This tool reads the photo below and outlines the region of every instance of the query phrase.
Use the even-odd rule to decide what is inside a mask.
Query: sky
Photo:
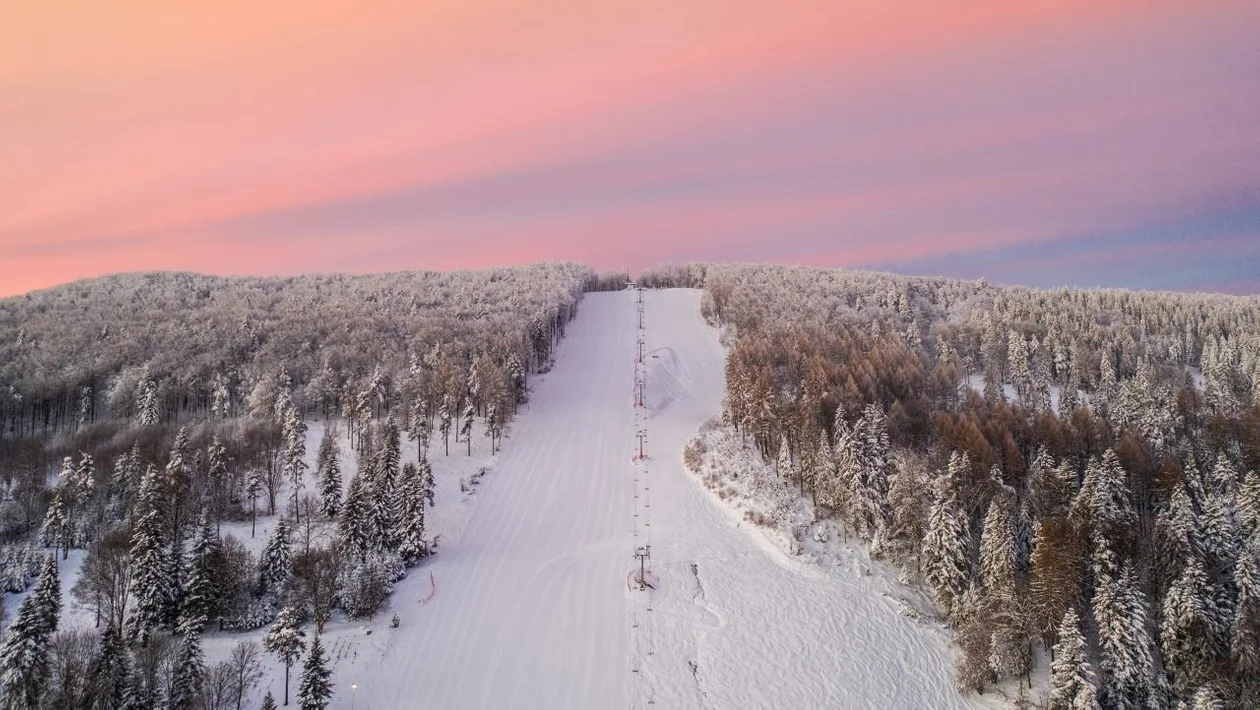
[[[51,0],[0,4],[0,297],[111,272],[161,269],[236,274],[469,268],[565,258],[605,270],[694,261],[759,261],[870,268],[1043,286],[1074,285],[1260,293],[1260,3],[1253,0],[633,0],[346,0],[245,2],[241,0]]]

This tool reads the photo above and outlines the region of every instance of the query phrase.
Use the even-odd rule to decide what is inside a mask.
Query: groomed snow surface
[[[438,486],[436,507],[428,515],[429,535],[440,534],[439,551],[400,582],[384,608],[369,622],[331,622],[324,638],[335,666],[334,708],[376,709],[575,708],[956,708],[998,701],[961,696],[952,686],[954,653],[941,626],[904,615],[906,591],[882,573],[867,575],[868,565],[814,566],[784,553],[774,540],[707,491],[681,464],[681,450],[702,424],[720,410],[725,356],[715,332],[700,318],[700,291],[668,290],[644,293],[644,362],[639,366],[637,293],[591,293],[583,301],[550,373],[534,379],[530,403],[523,409],[501,451],[493,457],[478,425],[471,459],[461,442],[444,458],[439,437],[431,450]],[[221,660],[239,640],[260,640],[265,630],[249,634],[208,634],[204,642],[210,662]],[[649,544],[652,590],[638,590],[635,547]],[[267,656],[268,676],[254,696],[255,707],[265,689],[282,696],[283,669]],[[470,494],[461,493],[459,483],[484,466],[490,469]],[[308,447],[312,464],[322,427],[312,422]],[[635,407],[635,379],[645,377],[645,407]],[[275,523],[261,519],[255,545],[260,547]],[[347,479],[355,464],[343,439],[343,471]],[[645,461],[636,461],[639,430],[646,430]],[[249,540],[249,523],[232,525],[231,534]],[[74,577],[72,565],[62,571],[67,594]],[[82,609],[73,611],[74,623],[92,625]],[[415,458],[415,445],[405,441],[404,457]],[[300,666],[293,669],[295,695]],[[390,629],[395,612],[402,624]]]

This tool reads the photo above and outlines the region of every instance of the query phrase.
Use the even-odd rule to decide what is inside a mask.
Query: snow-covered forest
[[[425,529],[439,488],[457,488],[447,499],[471,492],[528,395],[530,374],[546,371],[584,292],[601,284],[589,268],[560,263],[490,271],[278,278],[222,278],[185,274],[122,275],[91,280],[0,301],[0,422],[0,568],[10,623],[0,648],[0,708],[224,708],[256,705],[266,672],[282,667],[283,689],[262,699],[265,708],[291,699],[305,709],[329,706],[332,654],[347,654],[346,643],[327,648],[321,638],[346,621],[373,617],[400,578],[434,551],[438,536]]]
[[[721,327],[729,348],[723,426],[804,500],[815,520],[833,520],[930,594],[960,647],[957,684],[972,691],[1029,678],[1035,658],[1049,651],[1051,680],[1041,699],[1051,708],[1254,707],[1260,705],[1260,382],[1260,298],[1112,290],[1036,290],[977,282],[763,265],[690,265],[644,273],[641,285],[703,287],[705,316]],[[726,497],[748,482],[725,484],[704,464],[714,456],[711,433],[688,446],[686,462]],[[774,527],[786,521],[758,515],[755,521]],[[783,516],[789,505],[768,508]]]

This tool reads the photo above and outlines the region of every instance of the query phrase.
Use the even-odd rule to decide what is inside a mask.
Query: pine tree
[[[1240,555],[1233,572],[1234,583],[1238,590],[1238,597],[1230,630],[1231,644],[1231,657],[1236,673],[1243,677],[1257,677],[1260,673],[1260,534],[1253,534],[1251,540]]]
[[[776,470],[781,480],[788,484],[792,481],[794,474],[790,449],[788,439],[785,433],[781,438],[776,461]]]
[[[403,468],[399,489],[401,496],[401,503],[399,517],[399,539],[398,552],[407,566],[412,566],[428,553],[427,544],[424,539],[425,511],[425,492],[421,475],[414,464],[408,463]]]
[[[216,523],[216,528],[222,517],[223,509],[227,505],[228,490],[230,485],[227,450],[217,431],[207,449],[207,475],[211,489],[211,500]]]
[[[1152,677],[1154,668],[1152,642],[1147,626],[1147,610],[1144,596],[1138,587],[1131,565],[1126,567],[1118,579],[1104,577],[1100,582],[1093,601],[1094,616],[1098,626],[1100,658],[1100,667],[1105,677],[1102,698],[1105,707],[1126,708],[1143,708],[1155,701]]]
[[[925,580],[937,603],[947,616],[952,614],[956,602],[967,590],[971,577],[969,524],[957,501],[956,482],[964,478],[969,465],[965,456],[956,451],[951,456],[947,472],[936,481],[934,501],[929,514],[928,527],[923,546],[923,564]]]
[[[1213,685],[1209,683],[1201,686],[1197,689],[1192,697],[1190,705],[1191,710],[1225,710],[1226,706],[1217,688]]]
[[[980,580],[983,589],[990,593],[1003,593],[1013,590],[1015,581],[1015,553],[1013,528],[1011,518],[1004,502],[995,496],[991,502],[986,516],[981,539],[980,554]]]
[[[426,458],[422,458],[419,464],[419,474],[424,497],[430,507],[435,506],[435,482],[432,467]]]
[[[921,567],[923,541],[927,530],[927,523],[932,503],[932,491],[922,467],[912,460],[901,466],[891,483],[888,497],[891,514],[889,537],[891,543],[900,546],[902,555],[914,558],[917,568]]]
[[[428,416],[428,404],[424,399],[417,397],[412,401],[409,416],[410,426],[408,430],[408,439],[417,443],[417,461],[425,457],[429,446],[431,434],[431,423]]]
[[[451,399],[449,394],[444,394],[438,411],[439,430],[444,439],[445,453],[449,457],[449,439],[452,426]]]
[[[272,536],[265,547],[259,560],[260,576],[260,586],[264,591],[279,599],[287,589],[292,576],[291,559],[291,550],[289,536],[289,524],[285,518],[279,518]]]
[[[856,529],[867,539],[875,539],[881,536],[886,526],[888,514],[887,507],[889,444],[885,418],[881,409],[874,404],[866,406],[853,431],[853,439],[857,456],[857,470],[851,472],[850,483],[851,498],[850,507]]]
[[[4,691],[0,698],[0,707],[4,710],[25,710],[39,707],[39,700],[44,691],[48,675],[48,641],[53,631],[47,628],[44,612],[37,597],[33,594],[23,600],[16,617],[0,650],[0,686]]]
[[[263,491],[263,471],[258,467],[251,467],[247,473],[246,486],[246,495],[250,502],[251,532],[251,539],[255,536],[256,532],[257,508],[256,504],[258,495]]]
[[[1236,502],[1236,519],[1240,540],[1251,540],[1260,528],[1260,476],[1256,471],[1252,471],[1247,474],[1246,478],[1239,491]],[[1256,387],[1259,392],[1260,387]]]
[[[326,428],[323,435],[318,453],[317,470],[320,481],[321,511],[330,518],[336,517],[342,506],[342,480],[340,466],[340,448],[330,428]]]
[[[101,634],[99,650],[93,658],[88,670],[88,683],[93,699],[92,710],[113,710],[126,707],[130,697],[131,665],[128,651],[117,626],[111,622]]]
[[[1100,710],[1095,674],[1089,661],[1084,638],[1081,633],[1079,617],[1074,609],[1068,608],[1058,629],[1059,642],[1055,644],[1051,666],[1052,686],[1049,706],[1050,710]]]
[[[370,545],[373,550],[388,550],[396,548],[398,528],[398,496],[397,489],[398,467],[400,457],[399,434],[391,416],[382,431],[381,443],[370,468],[370,476],[365,479],[369,491],[370,529]]]
[[[178,633],[185,635],[201,632],[214,609],[219,594],[218,581],[215,577],[214,563],[219,551],[220,543],[211,526],[208,513],[203,515],[200,528],[188,561],[187,583],[184,590],[177,627]]]
[[[132,593],[135,599],[135,610],[131,618],[135,636],[145,646],[152,631],[163,624],[175,599],[167,552],[164,543],[166,532],[160,484],[156,469],[151,466],[142,481],[138,504],[138,519],[132,533],[130,555],[132,563]]]
[[[473,420],[476,413],[473,400],[470,396],[466,401],[464,412],[464,422],[461,428],[461,436],[463,436],[467,444],[468,450],[468,455],[471,456],[471,435],[473,428]]]
[[[329,706],[332,695],[331,670],[328,668],[320,636],[316,635],[313,639],[304,665],[299,688],[299,706],[304,710],[324,710]]]
[[[302,630],[297,611],[291,607],[283,607],[264,639],[263,644],[268,651],[274,654],[285,666],[285,684],[284,705],[288,705],[289,679],[291,666],[301,657],[306,645],[304,640],[305,634]]]
[[[351,477],[346,497],[338,522],[338,536],[349,555],[362,561],[372,549],[373,540],[372,529],[373,514],[371,501],[369,500],[370,492],[364,485],[362,476],[357,474]]]
[[[284,410],[283,419],[284,461],[284,471],[290,482],[295,523],[299,521],[298,501],[300,492],[304,487],[304,475],[308,467],[305,461],[306,449],[305,437],[307,429],[306,423],[295,406],[290,405]]]
[[[63,559],[68,558],[68,551],[72,547],[73,533],[68,516],[68,512],[62,491],[59,486],[54,492],[52,500],[46,512],[41,532],[41,537],[43,544],[63,551]]]
[[[199,623],[195,621],[189,625],[191,630],[181,638],[173,671],[170,700],[169,704],[172,710],[181,710],[195,708],[201,697],[206,674],[205,656],[201,644],[199,628],[203,626],[206,620],[202,619]]]
[[[55,555],[46,555],[44,559],[36,585],[32,594],[39,610],[42,627],[50,637],[57,630],[59,617],[62,609],[61,590],[58,567]]]
[[[1160,632],[1160,640],[1165,664],[1176,689],[1183,695],[1187,695],[1203,680],[1215,652],[1214,640],[1217,636],[1216,608],[1210,593],[1208,580],[1200,560],[1192,558],[1170,588],[1163,601],[1163,622]]]
[[[277,710],[277,706],[274,697],[269,690],[265,695],[261,706],[261,710]]]

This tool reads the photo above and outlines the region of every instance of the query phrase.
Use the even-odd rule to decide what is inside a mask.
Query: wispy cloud
[[[464,267],[560,257],[631,269],[673,259],[760,259],[821,264],[979,270],[994,280],[1058,283],[1089,274],[1057,256],[1111,243],[1109,282],[1191,288],[1213,281],[1246,289],[1246,236],[1208,224],[1260,206],[1260,58],[1250,29],[1260,24],[1260,6],[1239,0],[1004,3],[974,0],[936,8],[906,1],[771,3],[767,1],[602,3],[501,1],[268,4],[266,8],[225,0],[164,6],[137,2],[106,12],[89,3],[25,8],[0,29],[0,219],[0,295],[118,269],[175,268],[235,273]],[[1195,269],[1162,254],[1195,238]],[[1152,243],[1149,225],[1182,225]]]

